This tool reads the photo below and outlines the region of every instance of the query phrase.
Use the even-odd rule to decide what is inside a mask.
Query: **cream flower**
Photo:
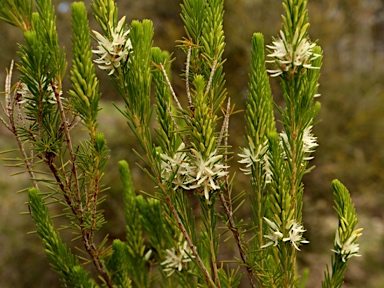
[[[283,238],[284,243],[285,242],[290,241],[293,246],[294,246],[296,250],[300,251],[299,246],[301,244],[305,244],[309,243],[309,241],[305,240],[302,235],[306,230],[304,230],[302,225],[297,224],[296,222],[292,222],[292,223],[288,229],[290,229],[289,232],[289,237]]]
[[[240,168],[240,170],[244,172],[245,175],[249,175],[252,174],[252,166],[254,166],[256,162],[259,162],[259,157],[258,153],[254,153],[254,152],[247,148],[243,148],[242,150],[243,154],[238,154],[238,156],[244,159],[238,161],[238,163],[242,164],[246,164],[245,167],[246,168]]]
[[[317,137],[315,137],[312,133],[312,126],[308,126],[308,127],[304,129],[303,136],[303,140],[302,138],[303,144],[303,152],[308,154],[314,152],[314,149],[318,146],[319,146],[317,142]],[[313,159],[313,156],[308,156],[303,158],[305,159],[303,160],[309,160]]]
[[[263,167],[264,171],[265,183],[272,183],[273,173],[271,169],[270,153],[265,153],[262,160],[263,160]]]
[[[266,238],[270,240],[269,242],[264,245],[261,246],[261,248],[265,248],[271,246],[271,245],[276,246],[277,246],[279,241],[283,238],[283,235],[280,229],[279,225],[278,225],[267,218],[265,217],[263,217],[269,227],[269,233],[266,235],[264,235],[264,238]]]
[[[263,144],[258,146],[257,150],[252,147],[254,146],[251,142],[251,149],[245,148],[242,149],[242,153],[237,155],[242,158],[242,159],[237,162],[241,164],[246,164],[244,168],[239,169],[244,172],[245,175],[249,175],[252,174],[252,167],[254,167],[256,163],[260,162],[264,171],[264,175],[266,183],[270,183],[272,179],[272,174],[270,162],[270,158],[268,154],[268,143],[267,141]]]
[[[164,270],[162,271],[166,272],[168,277],[172,275],[176,270],[181,271],[185,267],[186,263],[190,262],[194,257],[191,250],[186,241],[182,242],[184,243],[179,242],[177,243],[177,247],[174,247],[166,250],[166,260],[160,264],[166,267],[162,269]]]
[[[293,38],[292,43],[289,44],[283,31],[280,31],[280,38],[272,42],[272,45],[267,45],[267,47],[273,52],[267,55],[267,56],[275,59],[266,61],[268,63],[273,63],[275,69],[267,70],[274,77],[278,76],[290,70],[294,73],[298,70],[299,67],[303,67],[309,69],[318,69],[312,66],[312,61],[321,56],[313,52],[313,49],[316,45],[316,43],[310,43],[309,40],[302,35],[300,35],[297,29]]]
[[[302,158],[307,161],[308,161],[314,158],[313,156],[309,156],[310,153],[313,153],[316,147],[319,146],[317,142],[316,143],[317,139],[318,138],[313,135],[312,130],[313,126],[311,125],[310,125],[304,129],[302,136],[302,152],[307,155]],[[284,146],[290,150],[291,149],[290,145],[286,131],[282,131],[280,134],[280,141],[281,145],[284,149]]]
[[[162,160],[161,166],[162,172],[162,178],[165,180],[170,180],[172,177],[173,188],[175,189],[182,188],[188,190],[191,188],[188,185],[193,179],[189,176],[192,172],[192,168],[189,163],[189,159],[187,157],[187,153],[184,151],[185,147],[184,143],[181,143],[177,150],[177,152],[171,157],[165,154],[161,153],[160,156]]]
[[[112,75],[115,71],[116,68],[120,67],[122,63],[129,61],[129,58],[132,54],[132,45],[131,41],[129,37],[130,30],[124,27],[125,17],[123,17],[118,23],[117,27],[110,27],[111,36],[109,38],[100,34],[99,32],[93,31],[97,39],[98,43],[97,49],[91,51],[100,57],[93,61],[98,65],[100,69],[104,70],[109,71],[108,75]]]
[[[209,201],[210,193],[211,191],[220,189],[220,186],[218,184],[218,179],[222,178],[228,174],[227,170],[228,166],[220,164],[220,160],[222,159],[223,155],[215,155],[215,153],[211,153],[208,158],[208,161],[204,159],[200,152],[196,151],[195,149],[191,149],[191,151],[194,155],[194,166],[192,172],[190,175],[193,179],[194,184],[189,186],[190,189],[198,189],[202,188],[205,198]]]
[[[343,262],[345,262],[350,258],[354,256],[362,256],[356,253],[360,252],[359,251],[359,244],[355,243],[358,237],[359,237],[363,234],[360,233],[361,229],[359,229],[355,230],[352,234],[345,242],[341,243],[340,239],[339,230],[340,229],[337,229],[334,246],[336,248],[331,250],[337,254],[339,254]]]
[[[33,102],[32,98],[34,97],[31,92],[29,88],[25,83],[21,82],[20,82],[17,88],[17,94],[19,95],[19,99],[18,103],[21,104],[27,103],[33,106],[37,105]],[[46,91],[48,92],[45,97],[42,101],[44,103],[48,102],[50,104],[55,104],[58,102],[57,101],[55,93],[55,90],[57,94],[58,86],[57,81],[53,81],[53,86],[49,83]],[[60,96],[60,99],[63,99],[62,94],[62,90],[58,91],[58,92]],[[38,84],[36,81],[36,86],[37,88]]]

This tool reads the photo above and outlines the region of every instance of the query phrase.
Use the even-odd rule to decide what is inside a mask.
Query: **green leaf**
[[[47,208],[38,190],[32,187],[29,191],[29,203],[32,217],[36,225],[37,231],[43,243],[47,257],[50,262],[52,269],[59,274],[64,285],[71,287],[98,287],[90,277],[89,273],[80,265],[77,258],[67,247],[63,242],[57,230],[54,226]]]
[[[131,281],[129,277],[129,270],[128,268],[130,264],[129,261],[128,249],[125,243],[117,239],[113,241],[112,247],[113,251],[111,256],[106,260],[106,265],[114,285],[117,285],[117,287],[126,288],[131,288]]]
[[[84,3],[80,2],[72,3],[72,29],[73,33],[72,38],[72,48],[73,56],[70,80],[71,80],[71,89],[69,92],[74,111],[76,111],[81,118],[84,124],[89,130],[93,138],[95,137],[96,128],[97,126],[97,116],[100,109],[99,104],[100,94],[98,89],[99,83],[95,73],[94,65],[92,61],[92,54],[89,27],[87,17],[87,12]]]
[[[148,272],[146,268],[145,249],[144,239],[142,235],[142,227],[136,201],[136,194],[132,182],[130,170],[127,161],[119,161],[119,167],[120,177],[123,184],[123,196],[125,209],[126,227],[126,243],[128,255],[128,268],[133,281],[137,287],[148,287],[149,283],[148,278]]]
[[[20,28],[25,32],[31,28],[32,8],[32,0],[1,0],[0,11],[0,20],[1,20],[10,24],[16,26]]]

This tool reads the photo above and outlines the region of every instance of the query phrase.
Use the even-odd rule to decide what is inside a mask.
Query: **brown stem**
[[[99,273],[105,281],[108,287],[113,288],[112,282],[103,265],[98,255],[99,255],[96,247],[92,240],[93,238],[93,233],[84,229],[84,221],[82,211],[77,208],[72,198],[65,188],[65,186],[62,181],[59,175],[57,167],[49,157],[46,157],[45,162],[47,164],[55,178],[59,186],[63,193],[65,199],[67,203],[70,207],[73,214],[77,216],[82,235],[83,244],[87,252],[90,256],[94,265]]]
[[[96,168],[94,180],[94,185],[91,185],[90,184],[90,189],[92,189],[93,191],[93,198],[90,200],[93,202],[92,221],[92,228],[96,226],[96,222],[97,206],[97,199],[99,192],[99,173],[98,166],[99,162],[97,159],[96,164]],[[93,190],[92,187],[93,186]]]
[[[56,90],[54,83],[51,84],[52,88],[54,92],[58,106],[62,122],[62,126],[64,131],[66,141],[66,145],[69,152],[71,163],[72,161],[72,166],[71,173],[73,174],[73,178],[75,182],[75,186],[78,209],[81,211],[83,210],[81,199],[81,195],[79,186],[78,177],[74,152],[73,151],[72,141],[70,136],[68,124],[64,110],[64,108],[60,97],[60,93]]]
[[[25,163],[27,169],[30,176],[32,182],[35,188],[38,189],[38,185],[36,180],[35,175],[32,168],[32,164],[28,159],[26,152],[24,148],[21,140],[16,130],[14,130],[14,134],[17,142],[18,144],[19,149],[22,154],[24,163]],[[13,126],[12,128],[14,128]]]
[[[112,282],[103,265],[100,259],[96,246],[93,242],[93,231],[86,231],[84,228],[84,220],[83,216],[84,210],[81,199],[81,195],[76,164],[76,158],[74,153],[68,124],[64,110],[64,108],[60,98],[60,93],[56,89],[55,85],[51,84],[54,91],[58,106],[61,118],[67,146],[72,164],[71,174],[73,175],[73,179],[75,183],[75,189],[77,204],[77,208],[73,207],[74,205],[73,201],[67,204],[73,203],[71,210],[78,216],[81,231],[82,235],[82,239],[86,250],[90,256],[97,270],[102,277],[106,283],[107,287],[113,288]],[[65,190],[63,192],[66,198],[70,199],[68,195]],[[65,189],[63,185],[60,180],[61,186],[59,187]]]
[[[137,118],[132,118],[135,127],[137,127],[137,135],[139,139],[143,144],[144,151],[147,156],[153,171],[154,175],[156,175],[156,180],[165,197],[165,201],[170,209],[170,210],[176,221],[179,228],[188,244],[197,263],[200,267],[203,273],[203,275],[209,287],[213,288],[217,287],[208,271],[199,255],[197,250],[193,243],[193,242],[184,225],[181,220],[179,215],[174,206],[168,193],[167,188],[163,184],[161,178],[161,174],[157,167],[155,159],[154,160],[152,149],[148,145],[151,141],[145,137],[149,128],[148,126],[143,126],[138,122]],[[133,120],[136,119],[136,121]]]
[[[14,135],[20,151],[23,157],[24,162],[33,184],[36,189],[38,189],[38,185],[33,171],[32,164],[28,159],[29,159],[25,150],[21,139],[18,133],[14,117],[14,109],[18,103],[17,99],[17,94],[16,89],[13,97],[13,101],[10,100],[11,82],[12,73],[13,69],[13,62],[12,60],[10,71],[7,75],[6,88],[5,86],[6,94],[6,106],[7,112],[6,114],[9,119],[9,127],[1,117],[2,121],[6,126]]]
[[[106,287],[113,288],[112,282],[101,261],[99,257],[99,254],[96,248],[94,243],[90,240],[93,238],[92,233],[89,233],[89,232],[82,229],[82,236],[84,244],[85,247],[88,253],[91,257],[93,263],[99,273],[103,278],[106,283],[104,283],[108,286]]]
[[[195,246],[194,245],[192,240],[185,228],[174,206],[166,189],[163,185],[161,181],[160,182],[158,178],[158,183],[162,184],[160,186],[165,196],[165,200],[171,211],[171,212],[175,218],[179,228],[188,244],[196,261],[202,270],[205,279],[209,287],[215,288],[217,287],[208,271],[198,253]]]
[[[257,287],[254,279],[254,275],[250,264],[248,263],[247,258],[247,254],[245,250],[244,245],[242,241],[241,236],[233,218],[233,215],[232,208],[231,204],[228,205],[222,193],[220,193],[219,196],[221,202],[228,219],[227,225],[228,227],[231,231],[233,235],[237,245],[240,255],[241,260],[246,268],[248,277],[251,285],[253,288]],[[226,184],[227,188],[227,192],[229,189],[228,179]]]
[[[219,197],[223,207],[226,215],[228,219],[227,225],[229,229],[232,233],[236,242],[240,255],[241,259],[243,263],[246,268],[251,287],[256,287],[256,282],[255,284],[254,275],[251,266],[247,260],[247,254],[245,250],[244,245],[241,239],[241,236],[239,232],[233,217],[232,201],[231,197],[229,179],[227,176],[225,180],[226,191],[228,191],[228,204],[223,194],[219,192]],[[231,105],[230,98],[228,98],[228,102],[223,124],[220,134],[218,144],[224,139],[224,146],[227,147],[228,145],[228,137],[224,137],[228,134],[229,126],[229,119],[231,112]],[[227,162],[227,154],[225,154],[225,162]]]

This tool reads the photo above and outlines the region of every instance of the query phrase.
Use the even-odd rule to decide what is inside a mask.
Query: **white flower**
[[[271,245],[276,246],[278,245],[279,239],[280,241],[283,237],[283,235],[280,230],[279,225],[269,220],[268,218],[264,217],[263,217],[269,227],[269,234],[263,236],[271,241],[269,241],[269,242],[264,245],[261,246],[261,248],[265,248],[271,246]]]
[[[254,152],[247,148],[243,148],[242,150],[243,154],[238,154],[238,156],[244,159],[238,161],[238,163],[242,164],[246,164],[245,168],[240,168],[240,170],[244,172],[245,176],[246,175],[252,174],[252,169],[251,167],[255,165],[256,162],[259,162],[259,157],[258,153],[255,154]]]
[[[359,251],[359,244],[355,243],[355,242],[359,236],[361,236],[360,229],[355,230],[349,238],[343,243],[342,244],[340,240],[339,229],[337,229],[334,246],[335,246],[335,249],[331,249],[334,253],[340,254],[342,261],[345,262],[350,258],[354,256],[362,256],[356,253],[360,252]]]
[[[197,189],[202,188],[206,199],[209,200],[209,191],[220,189],[220,187],[218,184],[218,180],[228,174],[227,170],[228,166],[220,164],[220,160],[222,159],[222,155],[215,155],[215,153],[211,153],[208,158],[208,160],[203,159],[202,154],[194,149],[191,149],[191,151],[194,155],[194,166],[192,172],[190,175],[193,179],[194,184],[188,187],[191,189]]]
[[[185,267],[185,263],[186,263],[190,262],[193,257],[194,259],[194,257],[191,250],[186,241],[182,242],[184,243],[179,242],[177,243],[177,247],[174,247],[166,250],[166,260],[160,264],[166,267],[162,270],[167,273],[167,276],[171,276],[176,270],[180,271]]]
[[[307,230],[304,230],[302,225],[300,225],[293,221],[291,225],[289,225],[289,237],[283,238],[284,243],[285,242],[290,241],[293,246],[299,251],[301,250],[297,247],[301,244],[306,244],[310,242],[306,240],[302,237],[302,234]]]
[[[21,104],[27,103],[33,96],[28,87],[25,83],[21,82],[20,82],[17,88],[17,91],[16,91],[19,97],[18,98],[18,103]]]
[[[272,179],[272,174],[270,162],[270,158],[268,154],[268,143],[267,141],[263,144],[258,146],[257,151],[252,147],[254,146],[251,142],[251,149],[245,148],[242,149],[243,154],[238,154],[239,157],[244,158],[240,160],[237,163],[246,164],[245,168],[240,168],[240,170],[244,172],[245,175],[249,175],[252,174],[252,167],[258,162],[260,162],[263,168],[264,172],[265,182],[270,183]]]
[[[25,83],[21,82],[20,82],[17,88],[17,93],[19,97],[18,99],[19,99],[18,103],[20,104],[29,103],[29,104],[34,106],[36,105],[32,100],[34,96],[32,94],[29,88]],[[55,92],[60,94],[60,99],[63,99],[62,94],[62,90],[58,91],[58,86],[57,81],[53,81],[53,87],[51,83],[48,84],[47,91],[48,92],[46,96],[42,101],[43,103],[47,102],[51,104],[56,104],[57,102]],[[36,87],[38,87],[38,83],[36,81]],[[43,83],[46,80],[44,79]]]
[[[130,38],[128,37],[130,30],[124,27],[125,17],[123,17],[118,23],[117,27],[110,27],[111,35],[111,39],[108,38],[102,35],[97,31],[93,31],[97,39],[98,43],[97,49],[91,51],[99,56],[99,58],[93,61],[98,65],[100,69],[104,70],[109,71],[108,75],[112,75],[119,66],[129,60],[129,58],[132,53],[132,44]]]
[[[153,249],[147,249],[149,250],[145,253],[143,257],[144,261],[148,262],[149,261],[153,251],[151,250]]]
[[[263,167],[264,171],[265,183],[271,183],[272,181],[273,172],[272,172],[271,168],[270,155],[269,153],[265,153],[262,160],[263,160]]]
[[[267,48],[271,49],[271,53],[266,56],[270,57],[275,59],[267,61],[266,62],[275,64],[274,69],[267,71],[273,75],[270,76],[274,77],[278,76],[292,69],[293,73],[297,71],[298,67],[303,67],[309,69],[318,69],[312,66],[311,62],[321,56],[313,52],[313,48],[317,45],[314,43],[310,43],[309,40],[302,35],[300,35],[297,29],[293,38],[292,43],[288,43],[283,31],[280,31],[280,38],[272,42],[273,45],[267,45]]]
[[[175,154],[171,157],[165,154],[161,153],[160,156],[162,160],[161,166],[162,170],[162,178],[165,180],[171,180],[173,184],[173,189],[181,188],[186,190],[195,189],[202,189],[203,192],[206,199],[209,200],[209,196],[211,191],[219,189],[218,180],[228,174],[226,170],[227,166],[220,164],[220,160],[222,159],[223,155],[215,155],[213,152],[208,158],[208,160],[204,160],[200,152],[199,152],[191,148],[192,155],[187,154],[184,150],[186,146],[182,143]]]
[[[313,153],[315,148],[320,145],[318,145],[317,141],[317,137],[315,137],[312,133],[312,129],[313,127],[314,126],[310,125],[304,129],[302,136],[302,151],[304,154],[308,154]],[[280,134],[280,141],[281,145],[283,148],[285,147],[290,150],[291,148],[286,131],[282,131]],[[303,160],[309,161],[309,160],[313,159],[313,156],[305,156],[304,155]]]
[[[188,161],[190,160],[187,157],[187,153],[184,151],[185,147],[184,143],[181,143],[173,157],[171,157],[165,154],[161,153],[160,156],[162,160],[161,166],[162,170],[162,178],[165,180],[170,180],[172,177],[172,183],[174,184],[173,188],[176,190],[180,187],[184,189],[189,190],[190,189],[188,185],[193,179],[189,176],[192,172],[192,169]]]
[[[314,152],[314,150],[318,145],[316,141],[317,141],[317,137],[315,137],[312,133],[312,127],[311,125],[304,129],[303,136],[303,140],[302,138],[303,144],[303,152],[306,153],[310,153]],[[310,160],[314,158],[309,156],[308,157],[304,157],[304,160]]]

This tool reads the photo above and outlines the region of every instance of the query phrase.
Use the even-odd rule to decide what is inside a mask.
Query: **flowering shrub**
[[[28,0],[2,0],[1,19],[24,30],[25,43],[20,45],[18,69],[21,77],[13,87],[12,80],[13,62],[7,74],[2,122],[15,136],[22,158],[22,164],[30,175],[33,187],[28,190],[30,211],[52,267],[59,275],[65,287],[152,287],[156,281],[161,287],[239,287],[243,275],[252,287],[295,287],[301,285],[296,262],[301,245],[310,243],[303,237],[306,230],[302,216],[304,185],[301,178],[312,169],[308,166],[318,144],[312,130],[320,104],[315,102],[322,59],[322,49],[308,38],[308,20],[305,0],[283,0],[285,14],[280,37],[267,46],[271,60],[264,61],[264,37],[259,33],[253,34],[251,68],[249,78],[247,106],[245,113],[246,147],[240,148],[238,163],[245,165],[240,170],[249,177],[253,190],[240,193],[233,184],[229,159],[234,150],[228,145],[230,118],[234,111],[226,90],[223,70],[225,41],[223,28],[224,0],[184,0],[181,6],[186,35],[177,45],[185,54],[185,69],[182,74],[188,105],[183,108],[169,78],[172,60],[171,54],[152,45],[153,29],[151,20],[134,21],[128,26],[124,17],[117,21],[117,5],[111,0],[92,0],[93,14],[102,32],[93,31],[96,49],[92,49],[85,3],[77,2],[72,5],[72,63],[69,77],[71,84],[69,91],[62,91],[67,65],[65,54],[58,44],[54,11],[50,0],[36,1],[36,13]],[[108,74],[125,103],[125,108],[120,110],[143,149],[138,152],[144,164],[142,168],[154,183],[155,191],[145,197],[134,192],[128,162],[119,162],[124,198],[126,225],[126,242],[116,239],[111,243],[106,235],[99,244],[96,235],[105,222],[103,212],[99,207],[107,188],[102,185],[109,153],[104,135],[98,131],[99,83],[95,73],[94,63]],[[361,229],[356,229],[357,217],[348,190],[336,179],[333,183],[335,206],[339,221],[334,243],[331,269],[326,269],[323,287],[341,287],[347,262],[353,256],[358,256]],[[61,203],[70,228],[77,232],[74,240],[83,245],[82,257],[67,247],[51,219],[52,215],[47,206],[50,200]],[[234,260],[240,267],[233,270],[219,259],[221,235],[216,231],[219,219],[225,224],[235,243],[240,257]],[[285,107],[274,104],[267,73],[280,78]],[[252,212],[250,224],[235,216],[244,201],[245,193],[251,200]],[[72,129],[80,124],[89,137],[76,143],[72,138]],[[96,281],[79,259],[94,265],[101,281]],[[282,130],[277,131],[274,106],[281,118]],[[154,110],[156,114],[156,136],[151,131]],[[191,209],[191,201],[199,202],[198,212]],[[156,101],[150,103],[152,92]]]

